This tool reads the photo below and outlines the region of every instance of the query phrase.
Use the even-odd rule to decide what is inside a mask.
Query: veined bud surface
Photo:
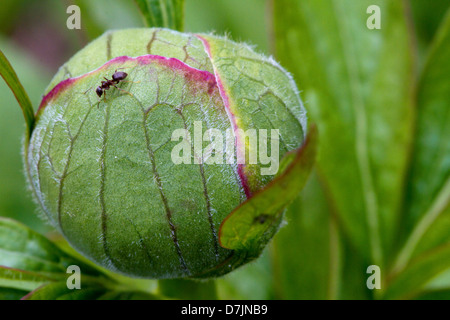
[[[220,226],[228,215],[272,181],[279,170],[279,161],[288,153],[302,146],[306,129],[306,115],[293,80],[280,66],[271,59],[254,52],[249,46],[211,35],[186,34],[164,29],[129,29],[109,32],[88,45],[62,66],[50,84],[37,112],[36,122],[26,156],[28,175],[36,197],[49,220],[78,251],[104,267],[130,276],[152,278],[214,277],[227,273],[257,256],[244,250],[233,250],[221,247]],[[281,219],[281,214],[259,241],[261,250],[277,230]],[[113,75],[117,72],[125,72],[119,74],[123,79],[115,81]],[[258,223],[264,223],[263,213]]]

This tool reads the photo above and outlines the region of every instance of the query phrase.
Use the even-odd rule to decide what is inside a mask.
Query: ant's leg
[[[117,85],[112,84],[112,86],[116,87],[115,88],[128,94],[131,96],[133,96],[131,93],[123,89],[116,86]]]
[[[106,90],[104,90],[103,93],[103,99],[100,97],[97,104],[97,108],[98,108],[101,101],[103,100],[103,101],[106,105]]]
[[[115,69],[115,72],[117,72],[117,70],[126,69],[131,68],[131,66],[129,67],[123,67]]]
[[[98,99],[97,108],[98,108],[101,101],[101,99],[99,96]],[[93,87],[91,87],[85,91],[84,94],[88,93],[91,89],[92,90]],[[103,93],[106,94],[106,92]]]
[[[119,82],[130,83],[139,83],[142,81],[134,81],[126,80],[122,80]]]
[[[91,87],[87,89],[84,93],[85,94],[89,92],[87,91],[89,91],[94,87]]]

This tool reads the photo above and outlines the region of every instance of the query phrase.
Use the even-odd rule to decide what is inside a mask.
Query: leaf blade
[[[383,296],[384,299],[409,299],[420,295],[423,291],[427,292],[426,285],[438,275],[449,269],[450,263],[450,246],[447,244],[433,251],[419,257],[407,265],[407,266],[403,271],[392,278]]]
[[[29,291],[34,290],[38,287],[44,284],[52,281],[53,279],[43,275],[33,272],[29,272],[22,270],[0,266],[0,288],[7,288],[23,290]]]
[[[184,0],[135,0],[135,2],[139,8],[142,14],[145,23],[147,27],[162,27],[182,31],[184,27]]]
[[[344,230],[361,253],[374,264],[382,265],[391,248],[394,240],[401,202],[403,181],[406,171],[413,114],[409,97],[412,83],[413,67],[408,26],[404,14],[404,3],[400,1],[330,1],[303,1],[274,1],[274,11],[277,57],[293,73],[303,94],[309,114],[319,127],[321,146],[319,154],[318,168],[327,188]],[[366,9],[373,3],[381,7],[383,23],[381,30],[369,30],[366,26]]]
[[[72,290],[68,288],[66,282],[62,281],[54,282],[47,284],[41,286],[24,296],[21,300],[91,300],[102,295],[106,292],[106,289],[101,287],[92,287],[83,285],[82,289],[74,289]]]
[[[0,52],[0,74],[3,78],[13,93],[22,110],[23,115],[26,123],[27,137],[26,135],[27,141],[31,134],[33,127],[35,118],[32,105],[30,100],[25,90],[19,80],[16,73],[8,60],[1,49]]]
[[[273,241],[271,252],[273,256],[272,263],[274,267],[274,281],[275,291],[278,299],[331,299],[336,298],[337,294],[338,273],[340,268],[341,252],[335,224],[329,212],[326,198],[320,186],[316,172],[314,172],[302,192],[287,209],[285,217],[286,226],[282,227]]]
[[[408,183],[404,221],[408,236],[404,243],[395,265],[396,272],[405,267],[409,260],[415,256],[442,244],[448,241],[447,237],[449,228],[443,226],[448,218],[450,195],[450,145],[448,138],[450,131],[447,124],[450,120],[450,95],[448,91],[450,66],[448,62],[450,58],[450,9],[435,39],[425,68],[419,84],[417,96],[418,112],[418,119],[414,151]],[[427,241],[434,237],[437,241]]]
[[[66,275],[66,268],[70,265],[78,265],[86,275],[103,276],[103,273],[97,269],[70,255],[63,251],[48,239],[18,222],[7,218],[0,218],[0,265],[13,269],[18,269],[28,272],[32,272],[43,275],[44,277],[62,275]]]

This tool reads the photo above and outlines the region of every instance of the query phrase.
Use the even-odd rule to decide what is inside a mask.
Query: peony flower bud
[[[36,114],[36,121],[26,156],[27,167],[31,185],[37,199],[48,219],[77,250],[105,268],[131,276],[151,278],[214,277],[228,272],[256,257],[277,230],[281,220],[281,214],[270,223],[270,227],[258,241],[258,252],[227,249],[220,244],[220,226],[230,213],[268,185],[280,171],[280,158],[302,146],[306,129],[306,115],[293,80],[276,62],[253,51],[249,46],[211,35],[180,33],[165,29],[129,29],[106,33],[83,49],[62,66],[50,84]],[[262,211],[255,223],[265,223],[266,217]]]

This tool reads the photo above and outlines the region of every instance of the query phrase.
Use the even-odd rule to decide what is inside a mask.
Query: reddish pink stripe
[[[171,58],[155,55],[145,55],[134,58],[127,56],[120,56],[110,60],[100,67],[92,71],[77,77],[65,79],[56,85],[48,94],[44,96],[36,113],[36,116],[47,106],[50,101],[54,99],[62,92],[77,81],[93,73],[98,72],[108,67],[112,64],[122,64],[128,61],[135,61],[141,64],[148,64],[157,61],[162,64],[176,70],[182,71],[185,77],[192,81],[203,82],[208,83],[209,93],[217,86],[236,137],[236,148],[237,156],[242,144],[236,131],[238,128],[235,116],[231,110],[228,96],[216,69],[214,75],[207,71],[194,68],[175,58]],[[244,171],[245,164],[238,164],[238,174],[245,193],[248,199],[251,197],[251,191],[249,186],[248,179]],[[206,39],[198,35],[197,36],[204,44],[206,52],[211,59],[210,46]]]
[[[240,141],[237,131],[238,127],[235,115],[232,111],[230,107],[229,98],[227,94],[224,86],[215,66],[213,65],[216,80],[220,95],[221,95],[224,105],[232,126],[235,134],[236,154],[239,160],[239,153],[242,146],[242,141]],[[244,170],[245,164],[238,164],[238,173],[245,193],[248,199],[252,194],[249,186],[248,179]],[[209,57],[212,62],[212,58],[211,49],[209,43],[206,39],[201,36],[197,34],[196,37],[200,39],[204,46],[205,50]]]
[[[77,77],[65,79],[56,85],[48,94],[44,96],[37,111],[36,115],[52,100],[58,96],[62,92],[78,80],[83,78],[93,73],[98,72],[108,67],[113,64],[122,64],[129,61],[135,61],[140,64],[149,64],[156,61],[172,69],[181,71],[188,80],[192,81],[209,83],[208,84],[210,94],[216,85],[216,80],[214,75],[207,71],[196,69],[189,66],[183,62],[175,58],[168,58],[156,55],[143,55],[135,58],[124,56],[120,56],[110,60],[100,67],[92,71]]]

